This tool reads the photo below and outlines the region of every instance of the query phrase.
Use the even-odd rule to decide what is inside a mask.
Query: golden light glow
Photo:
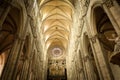
[[[72,4],[69,1],[65,0],[67,1],[57,0],[50,0],[52,1],[43,2],[41,5],[40,12],[42,16],[42,26],[41,24],[43,31],[42,29],[45,41],[45,46],[46,44],[47,49],[51,47],[53,47],[57,45],[59,45],[59,46],[64,48],[65,49],[66,49],[68,44],[69,38],[70,29],[72,24],[72,15],[73,11],[72,7],[73,8]]]

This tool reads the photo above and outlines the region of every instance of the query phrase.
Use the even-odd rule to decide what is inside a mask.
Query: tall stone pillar
[[[112,23],[115,30],[118,35],[118,39],[120,36],[120,4],[119,6],[116,0],[106,0],[105,4],[103,4],[103,6],[105,10],[106,11],[108,16],[111,21],[111,23]],[[119,58],[120,53],[119,48],[120,42],[118,41],[117,40],[115,47],[114,52],[111,56],[110,58],[110,62],[114,63],[115,64],[120,65],[120,61],[119,63],[120,57]],[[117,49],[117,50],[116,51],[116,49]]]
[[[110,10],[112,14],[115,19],[116,22],[119,26],[120,29],[120,7],[117,3],[116,0],[113,0],[113,5],[114,6],[110,7]]]
[[[103,0],[104,2],[103,7],[105,11],[106,12],[108,17],[109,17],[110,20],[113,25],[114,28],[118,35],[120,35],[120,13],[119,15],[120,11],[120,7],[117,3],[116,0],[111,1],[113,0]]]
[[[83,47],[81,47],[83,52],[80,54],[81,58],[81,62],[83,66],[84,74],[84,79],[87,80],[97,80],[93,69],[93,66],[91,62],[90,58],[89,54],[90,55],[88,48],[88,44],[83,44],[87,42],[88,43],[89,43],[87,39],[84,40],[86,41],[82,44],[84,45],[80,45]]]
[[[81,80],[79,79],[84,80],[85,78],[84,69],[82,68],[84,68],[83,64],[83,60],[82,59],[80,50],[76,51],[76,54],[73,61],[75,67],[73,69],[73,75],[74,73],[73,80],[75,77],[75,80]]]
[[[80,50],[79,51],[79,57],[80,63],[79,61],[80,65],[79,71],[80,79],[82,79],[85,80],[83,79],[87,80],[87,78],[86,71],[84,66],[85,66],[83,59],[83,56]]]
[[[35,44],[34,42],[35,40],[31,38],[31,36],[29,35],[27,37],[28,40],[27,40],[28,41],[27,44],[29,45],[27,46],[27,51],[24,53],[24,63],[23,63],[23,67],[21,71],[21,74],[20,74],[20,80],[29,80],[29,78],[31,74],[30,74],[32,72],[34,63],[33,61],[34,61],[34,54],[36,53],[34,52],[34,44]],[[25,41],[26,42],[26,41]],[[26,44],[26,43],[25,44]]]
[[[31,79],[33,75],[33,64],[34,62],[33,61],[35,53],[33,52],[32,52],[29,63],[29,66],[27,78],[26,80],[33,80]]]
[[[8,56],[8,58],[5,65],[2,75],[0,80],[13,80],[13,76],[15,75],[13,75],[15,68],[15,67],[18,61],[18,57],[19,57],[22,50],[23,44],[24,44],[24,40],[19,38],[17,38],[14,43],[12,48]]]
[[[113,76],[110,69],[109,69],[108,65],[104,56],[105,53],[104,53],[101,45],[97,36],[93,36],[95,37],[92,37],[90,41],[93,49],[93,55],[95,56],[95,60],[97,67],[99,70],[100,79],[103,80],[114,80]]]
[[[88,80],[96,80],[96,76],[92,66],[93,66],[90,61],[89,55],[85,55],[84,60],[86,70],[88,78]]]
[[[27,77],[29,69],[29,60],[27,58],[23,64],[23,68],[22,68],[20,76],[20,80],[27,80]]]

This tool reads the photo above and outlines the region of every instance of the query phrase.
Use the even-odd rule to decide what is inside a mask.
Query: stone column
[[[94,71],[91,63],[88,55],[85,55],[84,57],[84,61],[87,74],[88,78],[88,80],[96,80]]]
[[[29,34],[27,39],[29,39],[27,43],[28,44],[27,49],[26,53],[25,51],[23,58],[24,57],[23,67],[21,71],[20,78],[20,80],[27,80],[27,79],[29,72],[28,74],[29,70],[30,62],[31,58],[32,50],[33,45],[32,47],[31,36],[30,38]],[[26,44],[25,42],[24,44]]]
[[[98,37],[97,36],[93,36],[95,37],[92,37],[90,42],[92,46],[93,52],[93,56],[94,54],[96,64],[99,72],[100,79],[103,80],[114,80],[112,73],[109,71],[111,71],[108,66],[108,65],[104,56],[105,53],[104,53],[99,41]]]
[[[103,6],[104,9],[107,14],[107,16],[108,16],[110,20],[113,25],[114,28],[118,35],[120,35],[120,13],[119,15],[120,11],[120,5],[119,7],[115,0],[111,1],[113,0],[105,0],[107,1],[102,0],[104,1]]]
[[[36,72],[35,70],[37,79],[43,80],[42,77],[42,73],[43,75],[42,70],[42,63],[40,59],[41,56],[39,55],[42,53],[38,52],[36,54]]]
[[[35,72],[36,68],[35,70],[36,66],[35,68],[36,64],[35,60],[36,61],[35,59],[36,53],[35,52],[35,48],[32,56],[31,64],[30,65],[32,74],[32,78],[34,78],[36,77],[35,73],[37,72]],[[34,80],[35,79],[33,79],[33,80]]]
[[[83,52],[84,50],[83,55],[83,60],[86,73],[87,79],[90,80],[96,80],[96,75],[94,71],[92,63],[91,64],[90,54],[92,54],[92,50],[90,53],[88,46],[88,44],[85,44],[85,48],[84,46],[83,49],[84,47]],[[88,43],[89,43],[89,42],[88,41]]]
[[[29,66],[27,78],[26,80],[33,80],[31,79],[30,79],[33,73],[33,61],[35,53],[33,52],[32,52],[29,63]]]
[[[80,51],[79,49],[79,51],[80,63],[81,67],[79,71],[79,73],[82,73],[82,75],[80,75],[80,79],[82,76],[83,80],[87,80],[88,78],[86,71],[86,68],[84,67],[85,65],[85,63],[83,59],[83,55]]]
[[[112,14],[115,19],[116,22],[119,26],[120,29],[120,7],[117,3],[116,0],[113,0],[113,5],[114,6],[110,7],[110,10]]]
[[[21,52],[18,58],[18,60],[14,69],[14,73],[11,75],[15,75],[11,78],[15,80],[18,79],[19,79],[22,67],[23,67],[24,59],[23,61],[23,56],[21,56],[22,52]]]
[[[105,10],[111,22],[112,23],[115,30],[118,35],[119,38],[120,34],[120,7],[116,1],[117,0],[106,0],[106,1],[103,5],[103,7]],[[119,58],[120,53],[115,51],[114,52],[111,56],[110,58],[110,62],[112,62],[112,63],[120,65],[119,59],[120,57]],[[117,43],[116,43],[115,47],[119,46],[119,42]],[[115,49],[114,48],[114,50],[115,50]]]
[[[79,79],[84,80],[85,77],[84,74],[83,66],[80,55],[81,55],[80,50],[77,52],[76,59],[77,57],[76,64],[77,76],[78,74],[77,79],[77,80],[81,80]]]
[[[29,60],[27,58],[23,64],[23,68],[22,68],[20,76],[20,80],[27,80],[27,77],[29,69]]]
[[[13,46],[8,56],[8,58],[5,65],[2,75],[0,80],[13,80],[13,76],[15,75],[13,75],[15,68],[15,67],[18,61],[18,57],[19,57],[22,50],[23,44],[24,44],[24,40],[19,38],[18,37],[15,41]]]
[[[37,54],[35,53],[33,64],[32,63],[33,69],[34,77],[37,78],[38,76],[38,68],[41,68],[39,67],[38,66],[38,62],[37,61],[38,57],[37,59]]]

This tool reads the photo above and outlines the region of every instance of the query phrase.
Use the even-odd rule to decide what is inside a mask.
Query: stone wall
[[[4,61],[3,67],[4,67],[0,80],[45,80],[47,75],[47,59],[45,45],[43,39],[44,37],[42,33],[41,26],[41,16],[39,12],[40,7],[39,4],[41,0],[0,0],[0,54],[5,56],[6,57],[2,60]],[[111,57],[109,57],[112,53],[114,57],[115,56],[114,51],[111,52],[104,49],[103,45],[100,40],[96,29],[95,16],[94,11],[96,7],[100,6],[107,15],[108,17],[119,38],[120,30],[120,14],[119,16],[120,10],[119,6],[120,7],[116,1],[108,0],[80,0],[72,1],[70,2],[74,2],[74,13],[72,17],[73,17],[73,24],[71,28],[67,54],[66,55],[67,77],[68,80],[119,80],[120,78],[118,74],[120,74],[120,72],[119,63],[110,63]],[[92,58],[88,56],[92,53]],[[107,53],[109,52],[110,54]]]
[[[85,7],[81,7],[83,6],[82,2],[83,4],[83,1],[75,1],[77,2],[73,4],[75,5],[74,8],[73,21],[73,25],[72,25],[70,38],[68,52],[67,61],[66,65],[67,63],[67,69],[68,75],[67,73],[68,79],[69,80],[71,80],[76,79],[74,80],[84,79],[85,75],[84,77],[83,70],[83,66],[81,60],[82,60],[81,57],[82,59],[80,52],[80,43],[81,31],[83,31],[83,29],[85,22],[84,24],[85,20],[85,14],[86,14],[84,10],[85,10],[87,8],[84,6]],[[84,8],[85,8],[85,9],[82,9]]]
[[[119,12],[119,6],[114,1],[114,5],[115,6],[111,7],[111,0],[105,2],[101,0],[79,0],[74,3],[74,4],[73,25],[71,29],[71,32],[69,44],[67,58],[67,63],[66,61],[67,67],[67,76],[68,80],[100,80],[113,80],[113,79],[117,80],[119,79],[116,73],[119,74],[119,71],[118,66],[111,63],[106,59],[105,54],[106,54],[104,50],[103,51],[103,46],[101,46],[101,43],[96,35],[97,35],[95,26],[96,24],[97,23],[93,22],[95,19],[94,15],[95,17],[94,11],[95,7],[99,7],[97,6],[103,7],[104,10],[108,16],[110,20],[114,27],[115,24],[116,26],[116,27],[115,28],[119,35],[119,27],[117,27],[118,24],[119,26],[119,23],[117,23],[119,18],[114,21],[113,18],[118,17],[117,12]],[[91,58],[86,55],[91,52],[88,51],[88,47],[85,46],[88,45],[92,48],[92,54],[94,59],[95,60],[91,61]],[[110,10],[114,8],[116,9],[116,13],[116,14],[113,13],[114,12]],[[93,74],[95,69],[96,69],[95,74]],[[117,72],[114,72],[115,69],[117,69]],[[111,14],[112,12],[113,14],[113,17]],[[92,67],[95,67],[93,69],[92,71]],[[84,37],[88,36],[87,37],[87,38]],[[106,6],[108,7],[105,7]],[[116,5],[116,8],[115,7]],[[94,63],[96,64],[93,64]],[[92,63],[92,66],[91,65]]]
[[[0,23],[1,29],[5,20],[8,15],[7,15],[12,8],[16,8],[20,13],[20,22],[17,23],[21,23],[18,25],[21,25],[17,33],[17,37],[15,39],[15,43],[13,43],[13,47],[11,49],[10,47],[11,51],[8,55],[8,56],[3,72],[1,76],[1,80],[13,80],[13,79],[17,80],[21,79],[22,80],[44,80],[43,77],[44,77],[43,70],[43,47],[41,43],[40,21],[39,7],[39,3],[38,5],[37,0],[3,0],[4,1],[0,1],[0,2],[2,5],[0,7],[0,16],[4,18],[0,19]],[[24,50],[26,50],[25,54],[22,53],[25,53],[21,51],[25,48],[27,48]],[[6,4],[8,5],[6,8]],[[15,17],[14,15],[13,17]],[[27,38],[27,42],[26,40]],[[8,72],[9,71],[11,72]]]

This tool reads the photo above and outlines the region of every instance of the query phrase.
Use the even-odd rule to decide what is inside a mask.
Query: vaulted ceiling
[[[53,51],[58,52],[54,54],[56,55],[56,56],[60,54],[61,54],[61,50],[63,53],[67,48],[69,39],[70,31],[70,30],[72,26],[72,21],[73,7],[69,0],[68,1],[66,0],[47,0],[49,1],[44,1],[41,5],[40,14],[41,12],[42,17],[41,22],[42,20],[42,26],[41,24],[42,30],[42,31],[44,38],[45,44],[48,49],[49,50],[50,50],[54,53]]]

